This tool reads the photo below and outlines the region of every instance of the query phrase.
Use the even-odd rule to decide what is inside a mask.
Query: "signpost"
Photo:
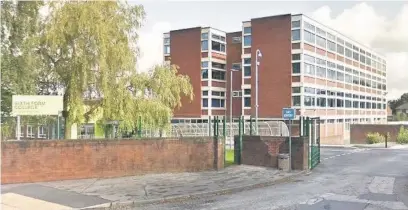
[[[292,125],[292,120],[295,119],[296,115],[296,110],[292,108],[283,108],[282,113],[282,118],[285,120],[289,120],[289,170],[290,172],[292,168],[291,164],[292,150],[291,152],[292,142],[291,137],[292,131],[291,133],[292,128],[291,123]]]

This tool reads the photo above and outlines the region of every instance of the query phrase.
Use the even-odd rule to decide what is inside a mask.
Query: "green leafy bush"
[[[408,128],[406,129],[404,129],[404,126],[401,126],[399,132],[397,136],[397,143],[402,144],[408,144]]]
[[[377,132],[375,133],[369,133],[366,135],[367,139],[367,142],[370,144],[380,143],[385,141],[385,137],[379,133]]]

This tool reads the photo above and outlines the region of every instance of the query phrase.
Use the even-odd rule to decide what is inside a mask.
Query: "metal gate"
[[[320,162],[320,118],[310,118],[309,122],[310,132],[309,138],[310,146],[310,169],[312,169],[316,167]]]

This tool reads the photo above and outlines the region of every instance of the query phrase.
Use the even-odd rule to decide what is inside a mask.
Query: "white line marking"
[[[393,191],[395,179],[394,177],[380,177],[376,176],[372,181],[369,186],[368,189],[369,187],[370,192],[375,193],[389,194],[393,194]]]

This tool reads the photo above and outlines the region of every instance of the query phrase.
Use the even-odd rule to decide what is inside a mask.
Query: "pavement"
[[[307,175],[299,176],[291,181],[268,187],[260,188],[236,193],[179,202],[175,203],[153,204],[140,208],[145,210],[174,209],[213,209],[244,210],[248,209],[273,210],[390,210],[398,209],[403,210],[408,210],[408,148],[385,149],[371,148],[321,148],[322,159],[320,164]]]
[[[24,184],[1,185],[1,195],[2,201],[1,206],[3,210],[18,209],[18,210],[39,209],[55,210],[66,209],[110,209],[108,207],[112,205],[124,208],[135,206],[141,206],[154,203],[170,202],[194,198],[201,198],[221,194],[239,192],[246,190],[270,185],[290,180],[291,177],[297,176],[303,172],[297,171],[293,171],[289,173],[270,168],[247,166],[242,165],[238,166],[232,166],[219,171],[212,171],[192,173],[179,173],[153,174],[141,176],[134,176],[106,179],[93,179],[71,180],[52,182],[47,182]]]

